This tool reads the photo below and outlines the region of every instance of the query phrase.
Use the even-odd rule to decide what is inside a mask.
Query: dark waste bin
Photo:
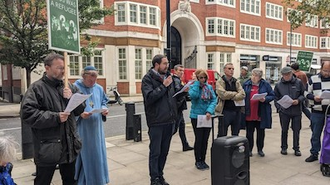
[[[134,135],[133,131],[134,123],[135,105],[135,103],[133,102],[129,102],[125,104],[126,116],[126,140],[130,140],[134,139]]]
[[[138,142],[142,140],[141,124],[141,114],[134,114],[134,124],[133,128],[134,140],[136,142]]]

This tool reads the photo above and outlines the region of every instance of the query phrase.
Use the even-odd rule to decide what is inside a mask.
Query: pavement
[[[300,142],[302,157],[296,157],[292,148],[292,131],[289,132],[289,146],[288,155],[285,156],[280,154],[280,138],[281,130],[279,122],[278,114],[273,111],[273,128],[266,131],[264,152],[266,157],[259,157],[254,147],[253,155],[250,159],[250,185],[309,185],[313,184],[320,185],[330,185],[330,178],[322,176],[320,169],[320,164],[317,162],[307,163],[304,161],[309,155],[311,132],[309,126],[309,121],[303,115],[302,128],[300,135]],[[125,135],[106,138],[108,165],[109,167],[110,185],[145,185],[150,184],[148,172],[148,167],[149,139],[146,131],[142,131],[142,142],[135,142],[131,140],[125,140]],[[211,184],[211,170],[200,171],[195,168],[194,163],[194,155],[193,151],[182,152],[182,146],[178,134],[175,134],[172,139],[171,145],[164,172],[164,176],[169,183],[173,185],[206,185]],[[13,162],[14,166],[12,174],[15,181],[18,185],[32,185],[34,177],[30,175],[35,171],[35,166],[32,159],[21,160],[21,154],[17,154],[17,160]],[[0,102],[0,118],[4,119],[10,117],[14,117],[19,115],[19,104],[13,104]],[[192,146],[194,139],[193,130],[189,120],[186,120],[186,134],[189,142]],[[58,185],[62,184],[58,169],[56,171],[51,184]],[[123,97],[123,102],[136,101],[143,101],[140,95],[135,97]],[[206,162],[210,165],[210,150],[212,143],[210,136]],[[245,131],[241,131],[240,136],[245,136]]]

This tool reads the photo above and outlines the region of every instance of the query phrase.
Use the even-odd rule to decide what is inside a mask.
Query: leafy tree
[[[28,88],[31,83],[31,71],[38,72],[34,70],[42,63],[44,57],[51,52],[48,48],[48,32],[46,12],[47,12],[46,4],[46,0],[0,0],[0,64],[12,64],[15,66],[25,68],[26,72],[26,80]],[[80,32],[90,28],[98,24],[96,21],[104,17],[113,13],[113,8],[100,8],[100,0],[79,0],[78,5],[78,9],[80,17],[79,22]],[[96,44],[90,41],[91,40],[89,36],[85,34],[84,39],[91,42],[89,42],[88,46],[83,49],[83,54],[88,55],[93,54],[92,49]]]
[[[330,21],[329,16],[330,18],[330,11],[329,0],[301,0],[301,2],[297,2],[296,0],[283,0],[284,5],[289,8],[290,8],[296,11],[290,11],[286,12],[291,23],[293,29],[297,28],[303,24],[305,22],[309,23],[312,21],[311,16],[313,15],[318,16],[318,20],[323,20],[323,23],[329,25]]]

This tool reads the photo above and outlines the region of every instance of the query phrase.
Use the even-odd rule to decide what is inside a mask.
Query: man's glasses
[[[234,70],[234,68],[226,68],[229,70]]]

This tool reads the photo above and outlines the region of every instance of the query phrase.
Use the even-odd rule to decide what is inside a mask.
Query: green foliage
[[[47,10],[46,3],[49,0],[0,0],[0,64],[12,64],[19,67],[25,68],[28,74],[27,77],[28,87],[30,80],[30,73],[36,69],[46,55],[51,52],[48,48],[48,31],[46,14]],[[79,24],[80,32],[102,23],[99,20],[108,15],[113,15],[113,8],[100,8],[100,0],[78,0],[78,9],[80,17]],[[97,44],[97,42],[92,42],[88,35],[84,34],[84,38],[90,43],[82,49],[82,54],[87,55],[93,55],[94,48]]]
[[[300,27],[304,22],[308,23],[311,22],[310,15],[314,15],[318,16],[318,20],[324,20],[324,24],[329,24],[330,11],[329,0],[303,0],[300,2],[295,1],[297,0],[283,0],[283,4],[288,8],[295,10],[296,11],[292,11],[286,12],[286,14],[292,24],[292,28],[294,29]]]

